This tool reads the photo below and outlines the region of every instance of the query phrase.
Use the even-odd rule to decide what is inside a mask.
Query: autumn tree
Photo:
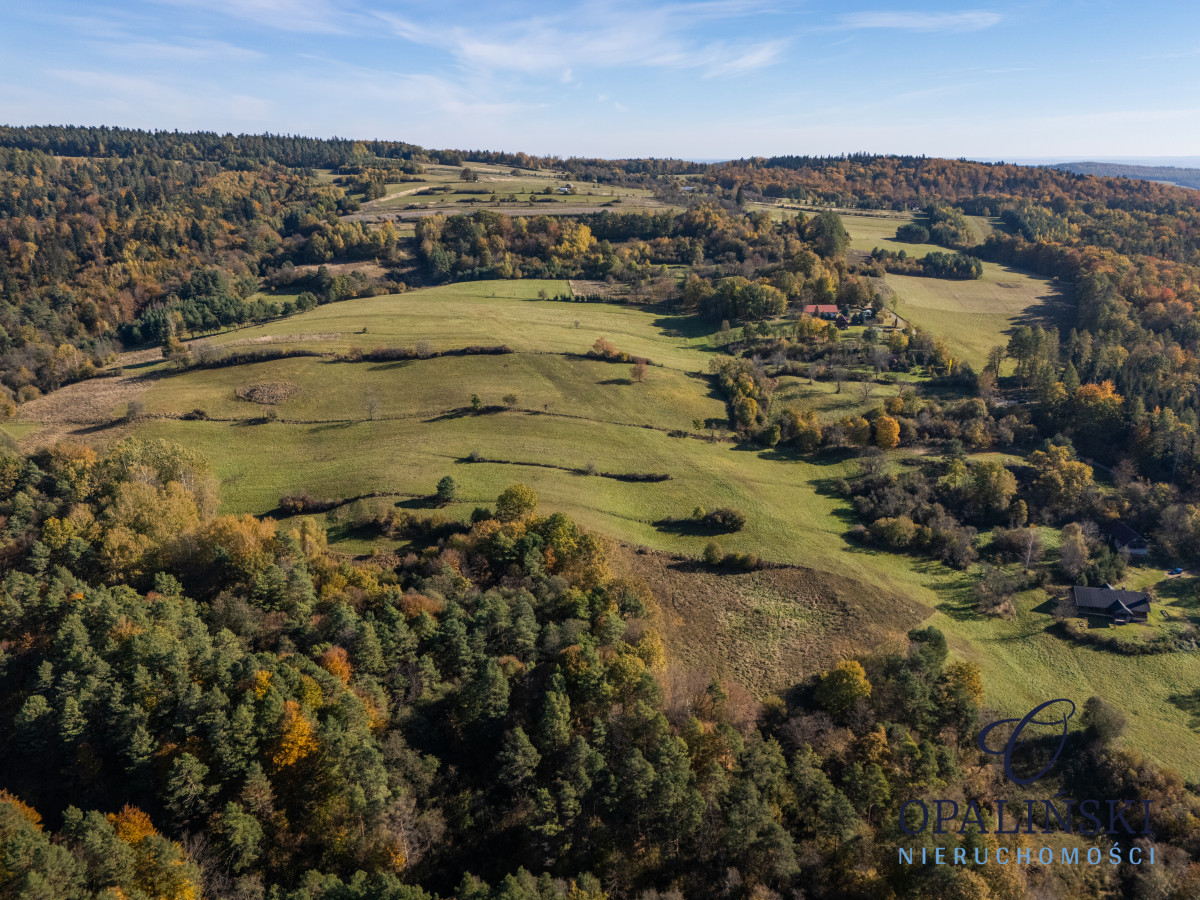
[[[518,520],[532,513],[538,505],[538,499],[536,493],[526,485],[518,483],[507,488],[498,496],[496,506],[496,516],[502,521],[508,522]]]
[[[856,660],[844,660],[832,669],[824,673],[819,679],[816,692],[818,702],[836,715],[843,716],[850,712],[858,701],[871,696],[871,685],[861,664]]]
[[[1050,444],[1047,448],[1033,451],[1028,459],[1037,471],[1033,494],[1043,507],[1056,514],[1068,514],[1079,511],[1086,492],[1093,486],[1093,472],[1091,466],[1074,459],[1069,448],[1056,444]]]
[[[1073,581],[1077,581],[1087,568],[1091,561],[1090,552],[1086,538],[1080,525],[1074,522],[1068,524],[1062,529],[1061,536],[1059,566],[1066,577]]]
[[[900,427],[898,421],[887,415],[879,415],[875,421],[875,445],[881,449],[886,450],[892,449],[899,445],[900,439]]]

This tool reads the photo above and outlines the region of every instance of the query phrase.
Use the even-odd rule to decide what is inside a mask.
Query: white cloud
[[[473,22],[469,28],[458,26],[429,28],[387,12],[373,13],[401,38],[448,52],[465,67],[480,71],[505,71],[528,74],[566,71],[571,77],[576,68],[642,67],[701,70],[705,75],[737,75],[775,63],[787,43],[783,40],[700,43],[688,35],[697,21],[742,16],[759,3],[731,2],[702,3],[693,6],[677,5],[631,9],[580,7],[559,15],[536,15],[514,20]]]
[[[350,34],[350,26],[360,22],[362,17],[336,0],[154,0],[164,5],[193,8],[224,17],[240,19],[283,31],[324,34]]]
[[[56,69],[48,73],[73,88],[56,92],[61,106],[86,110],[86,114],[72,113],[72,122],[95,122],[97,112],[103,122],[148,127],[198,127],[217,121],[224,123],[221,127],[260,130],[272,107],[264,99],[239,92],[226,93],[215,89],[213,85],[193,82],[182,83],[161,78],[133,76],[104,71],[79,69]]]
[[[260,52],[219,40],[186,40],[175,42],[149,40],[113,39],[105,42],[93,42],[94,46],[109,55],[143,62],[147,60],[180,62],[216,61],[243,62],[264,58]]]
[[[842,27],[854,29],[883,29],[922,32],[958,32],[982,30],[998,24],[1002,19],[999,14],[991,11],[976,10],[959,12],[937,13],[914,11],[867,11],[843,15],[840,20]]]
[[[773,64],[786,47],[786,41],[779,40],[769,42],[747,49],[739,55],[727,55],[720,61],[709,65],[704,77],[712,77],[730,75],[737,75]]]

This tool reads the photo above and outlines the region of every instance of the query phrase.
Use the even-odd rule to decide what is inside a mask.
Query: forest
[[[32,457],[7,455],[0,464],[7,570],[0,593],[0,676],[7,727],[0,745],[6,787],[0,795],[1,886],[14,897],[490,897],[719,896],[731,891],[821,897],[1022,896],[1028,875],[996,861],[975,869],[901,867],[894,856],[897,803],[923,793],[1002,802],[1012,787],[977,759],[981,688],[977,666],[949,660],[946,639],[935,627],[911,631],[908,651],[844,661],[785,698],[759,704],[734,684],[673,683],[648,592],[608,570],[606,542],[560,514],[540,515],[536,493],[515,483],[466,523],[428,532],[394,570],[332,556],[320,527],[214,513],[215,484],[205,461],[179,445],[125,440],[104,453],[65,443]],[[1089,701],[1072,766],[1060,778],[1070,797],[1131,795],[1150,800],[1161,868],[1125,866],[1096,873],[1104,884],[1150,891],[1170,878],[1172,897],[1193,897],[1200,875],[1194,864],[1200,797],[1137,754],[1115,748],[1123,717],[1099,699]],[[982,813],[990,828],[958,838],[966,847],[997,847],[993,805]]]
[[[326,533],[344,502],[288,494],[272,515],[222,514],[215,462],[181,443],[130,434],[105,445],[72,439],[0,451],[0,897],[139,898],[565,900],[721,898],[1005,898],[1089,895],[1182,900],[1200,895],[1200,787],[1121,742],[1126,716],[1102,697],[1084,698],[1065,764],[1046,780],[1062,797],[1150,801],[1152,834],[1120,839],[1157,852],[1157,866],[1107,865],[1067,875],[992,862],[976,867],[901,866],[895,845],[934,847],[934,836],[901,833],[898,810],[914,796],[978,803],[984,827],[938,840],[944,846],[995,850],[998,814],[1025,801],[975,740],[995,711],[986,707],[981,669],[930,624],[757,697],[734,679],[696,678],[666,649],[660,601],[645,583],[620,572],[613,540],[548,507],[518,478],[464,518],[393,510],[359,523],[405,543],[398,555],[346,554]],[[335,364],[387,364],[512,353],[507,346],[229,349],[199,341],[349,300],[464,282],[581,279],[595,290],[566,300],[635,305],[685,318],[708,341],[709,369],[695,378],[727,415],[669,429],[670,438],[838,467],[822,491],[845,504],[849,546],[977,573],[963,615],[1011,619],[1018,594],[1036,587],[1119,582],[1131,561],[1102,538],[1101,526],[1122,521],[1189,566],[1200,556],[1200,194],[1172,185],[1011,165],[897,156],[751,158],[728,162],[568,159],[385,142],[60,127],[0,129],[0,412],[7,418],[66,385],[109,376],[123,351],[159,347],[168,374],[313,356]],[[888,274],[975,284],[998,264],[1052,278],[1072,302],[1071,323],[1020,322],[974,367],[938,329],[913,325],[888,290]],[[647,206],[561,213],[439,210],[409,219],[364,215],[397,184],[430,168],[475,165],[646,189]],[[897,240],[920,251],[857,248],[838,210],[902,211]],[[587,362],[632,367],[623,387],[654,379],[657,361],[591,335]],[[715,541],[681,566],[714,575],[770,569],[758,553],[724,553]],[[1153,642],[1077,651],[1155,655],[1195,653],[1197,629],[1181,621]],[[655,524],[722,535],[743,530],[748,514],[723,505]],[[515,393],[490,407],[477,395],[446,419],[521,411]],[[796,399],[807,390],[862,402],[833,416]],[[1056,634],[1088,644],[1064,610],[1054,610]],[[454,500],[449,466],[430,503]],[[811,312],[871,314],[853,327]],[[1073,835],[1067,841],[1108,849],[1109,836]],[[572,474],[634,478],[589,464]],[[1035,762],[1055,748],[1034,742]]]

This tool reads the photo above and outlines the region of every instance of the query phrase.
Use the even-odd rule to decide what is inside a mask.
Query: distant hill
[[[1193,189],[1200,189],[1200,168],[1187,168],[1171,166],[1146,166],[1107,162],[1094,162],[1087,161],[1056,164],[1051,167],[1077,174],[1110,177],[1121,177],[1169,183]]]

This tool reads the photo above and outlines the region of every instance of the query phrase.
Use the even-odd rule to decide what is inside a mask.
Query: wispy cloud
[[[999,23],[1003,18],[996,12],[981,10],[954,12],[892,11],[867,11],[843,15],[839,21],[842,27],[853,29],[883,29],[922,32],[959,32],[983,30]]]
[[[787,45],[786,40],[700,41],[691,34],[698,21],[745,16],[748,10],[759,8],[759,2],[733,2],[674,5],[633,9],[583,7],[553,16],[537,15],[515,20],[474,22],[471,27],[426,27],[408,18],[388,12],[373,13],[403,39],[448,52],[464,67],[481,71],[503,71],[534,74],[592,68],[634,67],[700,70],[706,76],[742,74],[775,63]]]
[[[362,17],[336,0],[154,0],[163,5],[194,8],[219,17],[239,19],[282,31],[320,34],[349,34],[353,25],[362,21]]]
[[[125,38],[90,42],[107,55],[142,61],[198,62],[207,61],[243,62],[264,58],[261,52],[218,40],[185,40],[177,41],[135,40]]]
[[[768,42],[749,48],[740,54],[726,56],[722,61],[709,65],[705,73],[706,77],[712,77],[741,74],[773,64],[780,56],[787,45],[787,41],[777,40]]]
[[[240,92],[223,93],[213,90],[211,85],[144,77],[91,69],[56,69],[47,73],[73,87],[72,97],[93,111],[108,116],[117,116],[115,120],[162,127],[171,124],[183,124],[219,113],[231,121],[253,126],[260,122],[269,114],[271,107],[266,100]]]
[[[322,74],[306,74],[295,82],[308,97],[333,103],[348,93],[380,110],[381,116],[434,113],[466,118],[511,115],[534,108],[537,104],[513,100],[500,86],[479,81],[462,82],[428,73],[407,73],[359,65],[325,57],[306,56],[319,66]]]

